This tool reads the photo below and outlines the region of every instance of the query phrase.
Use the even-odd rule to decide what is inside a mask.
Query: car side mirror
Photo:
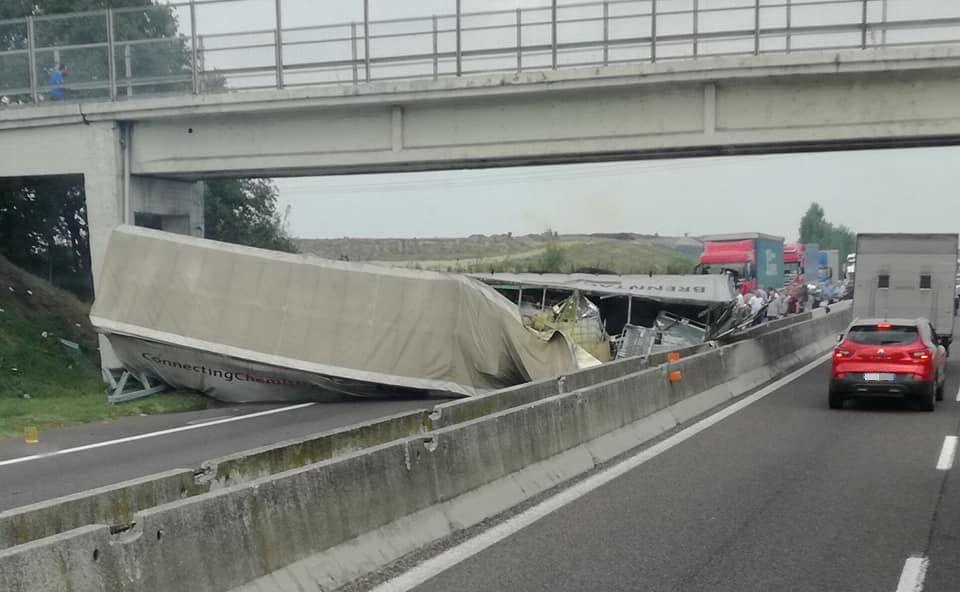
[[[837,338],[837,342],[838,344],[842,342],[844,339],[844,334],[840,333]]]

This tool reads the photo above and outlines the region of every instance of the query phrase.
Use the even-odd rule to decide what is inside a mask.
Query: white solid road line
[[[925,578],[929,563],[928,559],[921,556],[913,556],[906,559],[899,581],[896,592],[922,592]]]
[[[0,461],[0,467],[75,453],[93,449],[156,437],[238,421],[246,420],[308,407],[316,403],[309,402],[259,412],[220,419],[137,435],[50,452]]]
[[[939,470],[949,470],[953,466],[958,440],[957,436],[946,436],[943,443],[936,467]]]
[[[827,354],[737,402],[728,406],[629,458],[578,483],[545,500],[539,504],[412,568],[408,571],[374,588],[371,592],[406,592],[499,542],[555,511],[630,471],[779,389],[823,363],[832,354]]]

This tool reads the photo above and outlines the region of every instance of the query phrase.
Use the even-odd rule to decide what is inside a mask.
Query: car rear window
[[[899,325],[887,326],[868,325],[864,326],[856,326],[850,329],[847,338],[855,343],[867,345],[904,345],[916,342],[918,335],[918,330],[916,326],[907,326]]]

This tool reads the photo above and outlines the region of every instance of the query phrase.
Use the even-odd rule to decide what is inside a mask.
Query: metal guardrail
[[[362,19],[348,23],[285,26],[285,3],[295,0],[272,0],[270,27],[204,34],[199,12],[249,10],[250,0],[194,0],[184,2],[0,20],[0,105],[41,103],[51,98],[50,74],[57,63],[69,66],[65,100],[120,100],[144,94],[193,93],[331,84],[357,84],[378,80],[436,78],[488,72],[504,72],[707,57],[952,43],[960,41],[960,2],[929,0],[610,0],[577,2],[546,0],[542,6],[462,13],[460,0],[454,0],[451,14],[373,20],[369,0],[362,0]],[[905,7],[908,14],[897,17],[890,9]]]

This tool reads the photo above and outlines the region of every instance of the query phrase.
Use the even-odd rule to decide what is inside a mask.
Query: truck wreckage
[[[111,234],[91,315],[92,325],[104,336],[123,367],[115,369],[147,385],[157,381],[232,402],[277,401],[319,401],[351,396],[381,397],[437,394],[468,396],[577,370],[577,347],[561,332],[537,333],[523,326],[518,309],[484,284],[464,276],[374,266],[257,249],[123,225]],[[115,390],[113,401],[126,395]]]
[[[573,302],[578,302],[580,311],[592,307],[591,314],[583,316],[583,323],[599,323],[608,339],[612,350],[604,357],[597,349],[577,338],[577,334],[558,326],[582,347],[602,361],[673,350],[723,338],[752,325],[754,318],[745,316],[745,310],[736,308],[736,290],[731,276],[708,274],[686,275],[628,275],[493,273],[471,275],[495,288],[506,297],[518,303],[525,318],[531,318],[536,329],[537,316],[536,309],[551,311],[556,318]]]
[[[168,386],[195,391],[228,402],[323,401],[347,397],[470,396],[522,383],[551,378],[617,358],[679,348],[717,339],[751,322],[739,317],[731,278],[715,275],[661,276],[651,275],[523,274],[461,275],[385,267],[262,250],[124,225],[111,234],[91,316],[92,325],[104,336],[120,365],[108,371],[114,402],[153,393]],[[132,377],[145,388],[129,392]]]

